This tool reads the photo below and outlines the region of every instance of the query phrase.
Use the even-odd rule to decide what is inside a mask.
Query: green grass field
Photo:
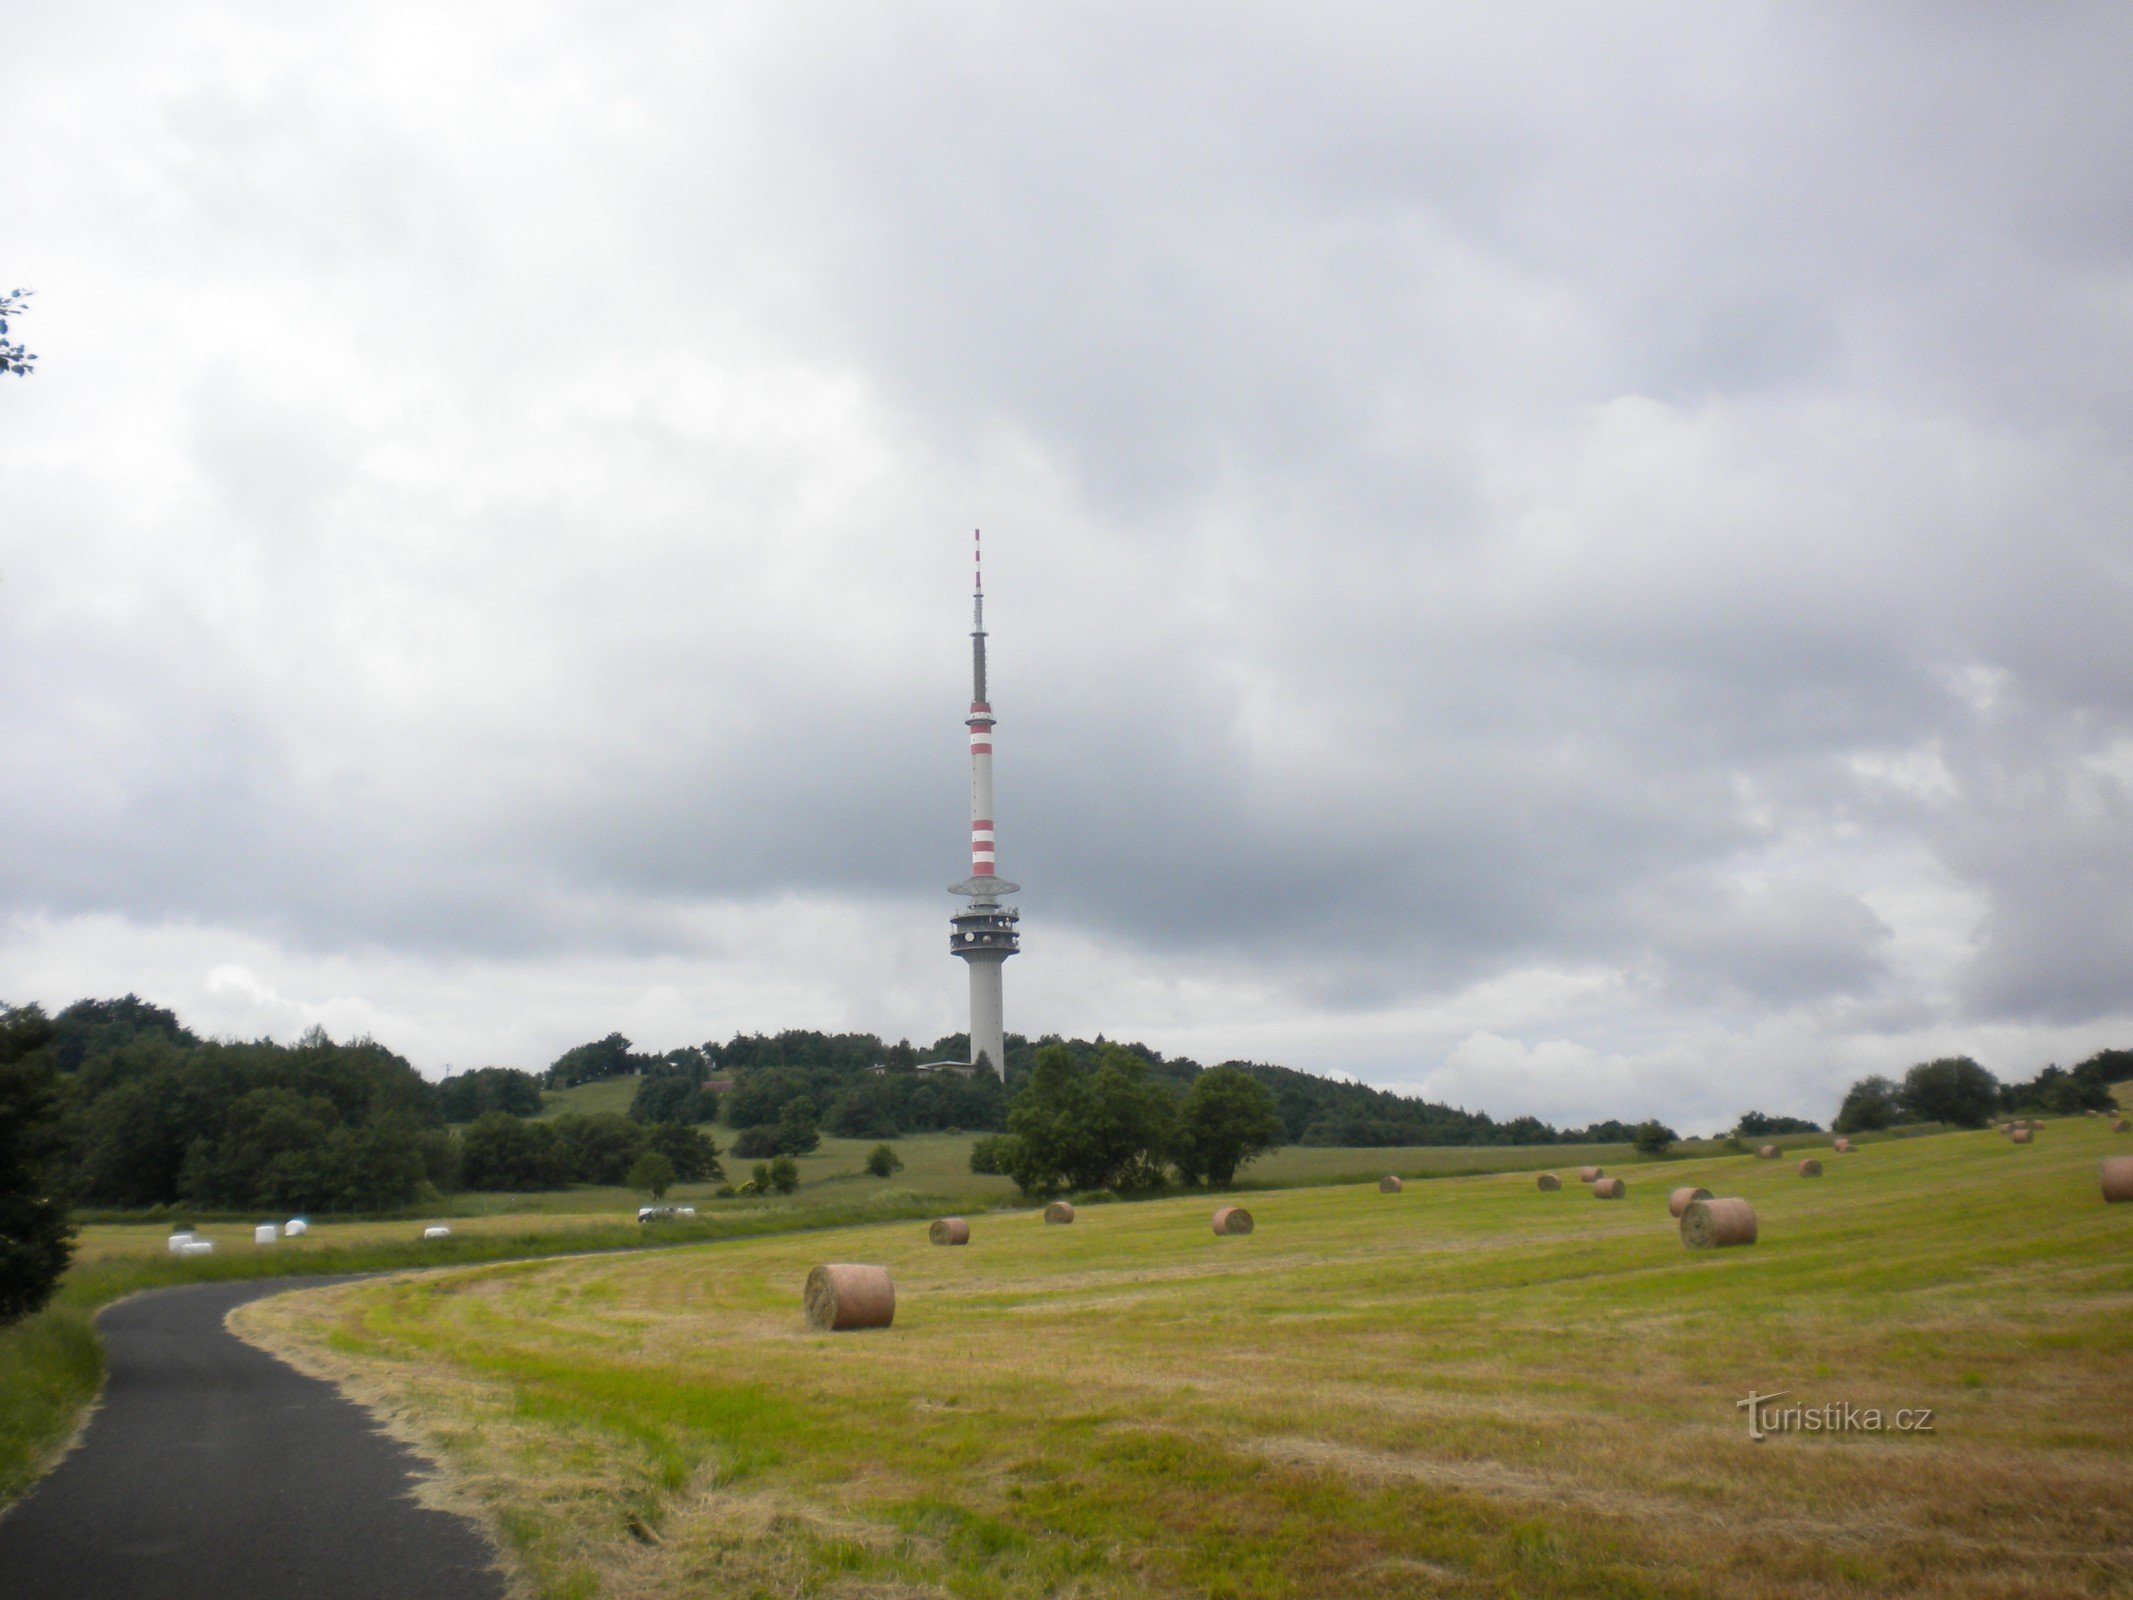
[[[2097,1160],[2133,1147],[2092,1119],[2061,1119],[2025,1149],[1986,1133],[1891,1141],[1826,1161],[1822,1179],[1742,1156],[1623,1167],[1629,1198],[1604,1204],[1576,1186],[1541,1194],[1526,1174],[1445,1179],[1386,1196],[1363,1184],[1251,1194],[1255,1235],[1216,1239],[1204,1198],[1084,1207],[1073,1227],[1047,1227],[1027,1210],[976,1216],[968,1248],[934,1249],[911,1221],[636,1256],[480,1268],[282,1297],[240,1311],[240,1330],[347,1385],[444,1464],[445,1494],[487,1519],[526,1593],[580,1598],[701,1595],[2056,1596],[2133,1594],[2133,1208],[2100,1202]],[[881,1262],[899,1283],[893,1329],[832,1336],[804,1327],[798,1297],[807,1268],[826,1259]],[[1932,1412],[1930,1431],[1781,1433],[1752,1442],[1738,1401],[1782,1389],[1789,1404]],[[1746,1250],[1685,1252],[1664,1207],[1667,1187],[1692,1182],[1754,1201],[1763,1239]]]

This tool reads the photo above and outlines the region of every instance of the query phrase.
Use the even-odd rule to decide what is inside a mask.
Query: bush
[[[865,1169],[873,1177],[887,1178],[902,1170],[904,1163],[889,1144],[883,1143],[876,1146],[866,1158]]]
[[[676,1176],[673,1164],[663,1153],[648,1150],[634,1162],[627,1175],[627,1184],[631,1189],[649,1193],[655,1201],[663,1199]]]
[[[737,1134],[731,1147],[732,1153],[739,1159],[757,1160],[779,1154],[777,1129],[773,1126],[755,1126],[746,1128]]]
[[[1674,1130],[1655,1119],[1648,1119],[1636,1126],[1633,1132],[1632,1142],[1637,1151],[1649,1157],[1663,1156],[1680,1137]]]
[[[1900,1090],[1894,1082],[1885,1076],[1871,1075],[1854,1083],[1847,1092],[1833,1124],[1833,1130],[1840,1134],[1887,1129],[1898,1120],[1900,1108]]]
[[[798,1171],[796,1163],[790,1154],[780,1154],[768,1164],[768,1182],[780,1194],[792,1194],[798,1186]]]
[[[969,1171],[979,1175],[998,1175],[1007,1170],[1006,1147],[1010,1142],[1009,1136],[989,1135],[974,1139],[969,1158]]]

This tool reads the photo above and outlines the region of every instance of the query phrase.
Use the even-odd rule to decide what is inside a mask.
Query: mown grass
[[[102,1306],[141,1290],[199,1282],[320,1276],[642,1249],[832,1226],[887,1217],[922,1217],[939,1210],[939,1197],[876,1186],[863,1193],[827,1191],[753,1203],[726,1203],[717,1215],[640,1226],[635,1220],[636,1196],[625,1196],[627,1208],[455,1218],[448,1240],[422,1240],[420,1220],[320,1221],[303,1237],[257,1247],[249,1223],[200,1224],[195,1234],[217,1245],[212,1256],[179,1258],[167,1252],[168,1224],[91,1224],[81,1229],[73,1264],[52,1303],[36,1315],[0,1328],[0,1508],[22,1494],[63,1447],[102,1384],[103,1358],[93,1319]]]
[[[351,1286],[246,1307],[242,1330],[347,1384],[437,1455],[498,1532],[524,1590],[544,1595],[1864,1595],[2072,1596],[2131,1593],[2133,1209],[2100,1203],[2096,1159],[2133,1145],[2075,1118],[2051,1124],[2028,1149],[1982,1133],[1881,1143],[1801,1180],[1791,1165],[1727,1156],[1622,1168],[1630,1198],[1603,1205],[1575,1186],[1543,1195],[1526,1175],[1453,1178],[1387,1197],[1364,1185],[1254,1194],[1255,1235],[1214,1238],[1204,1198],[1086,1208],[1070,1229],[1019,1212],[980,1218],[967,1249],[933,1249],[909,1222],[646,1257],[513,1265]],[[802,1326],[798,1291],[809,1265],[834,1258],[885,1263],[900,1286],[896,1326],[884,1332],[823,1336]],[[1863,1407],[1933,1407],[1933,1432],[1749,1437],[1736,1403],[1752,1389]],[[1675,1182],[1750,1197],[1762,1218],[1763,1242],[1745,1251],[1684,1252],[1664,1205]]]

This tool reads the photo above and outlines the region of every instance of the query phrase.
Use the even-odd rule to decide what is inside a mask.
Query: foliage
[[[570,1180],[568,1156],[554,1124],[519,1119],[503,1112],[487,1112],[465,1131],[461,1144],[464,1181],[469,1189],[495,1191],[537,1190],[561,1187]]]
[[[1749,1138],[1777,1135],[1816,1133],[1822,1131],[1819,1124],[1805,1119],[1781,1115],[1769,1115],[1752,1110],[1742,1114],[1735,1126],[1734,1132],[1740,1137]]]
[[[2058,1115],[2076,1115],[2090,1110],[2103,1111],[2115,1109],[2116,1102],[2111,1089],[2113,1078],[2133,1071],[2133,1051],[2103,1051],[2069,1070],[2048,1064],[2031,1082],[2006,1084],[2000,1091],[2001,1107],[2013,1112],[2038,1111]]]
[[[698,1124],[715,1120],[719,1107],[719,1094],[684,1076],[671,1072],[644,1077],[633,1098],[628,1111],[629,1118],[640,1123]]]
[[[488,1111],[502,1111],[525,1117],[537,1116],[542,1108],[541,1080],[531,1073],[509,1067],[491,1066],[446,1076],[437,1088],[440,1112],[446,1121],[458,1124],[469,1123]]]
[[[1679,1139],[1678,1132],[1656,1119],[1648,1119],[1635,1126],[1631,1143],[1640,1154],[1654,1158],[1665,1155]]]
[[[676,1179],[675,1167],[666,1156],[658,1151],[648,1150],[637,1158],[630,1168],[626,1181],[630,1189],[650,1193],[654,1200],[662,1199]]]
[[[296,1044],[200,1042],[172,1014],[129,995],[118,1001],[77,1001],[54,1019],[53,1057],[71,1087],[65,1129],[80,1198],[95,1205],[144,1206],[189,1202],[222,1209],[376,1210],[405,1204],[452,1167],[431,1136],[441,1121],[439,1093],[403,1059],[366,1038],[339,1045],[315,1028]]]
[[[1178,1112],[1176,1133],[1170,1147],[1171,1158],[1185,1182],[1198,1183],[1202,1178],[1217,1185],[1229,1185],[1239,1167],[1282,1142],[1285,1130],[1274,1095],[1254,1077],[1234,1066],[1220,1066],[1196,1075],[1186,1093]]]
[[[1145,1061],[1131,1051],[1105,1050],[1092,1074],[1062,1046],[1050,1045],[1038,1050],[1034,1070],[1008,1113],[1013,1142],[997,1151],[1003,1169],[1025,1194],[1061,1189],[1139,1189],[1157,1184],[1174,1135],[1175,1111],[1168,1093],[1151,1080]]]
[[[33,371],[37,356],[18,342],[10,343],[8,339],[11,319],[28,309],[23,303],[36,291],[17,288],[0,295],[0,374],[9,373],[22,377]]]
[[[903,1170],[904,1163],[891,1145],[884,1143],[875,1146],[866,1159],[865,1170],[873,1177],[887,1178]]]
[[[813,1100],[803,1095],[787,1102],[781,1111],[776,1128],[776,1149],[780,1155],[793,1156],[809,1153],[820,1145],[820,1136]]]
[[[1938,1059],[1913,1066],[1905,1076],[1901,1096],[1902,1109],[1910,1119],[1942,1122],[1961,1127],[1985,1127],[1998,1104],[1999,1086],[1992,1074],[1966,1055]]]
[[[0,1324],[12,1322],[40,1309],[52,1295],[71,1258],[74,1231],[67,1216],[63,1187],[61,1127],[63,1080],[48,1053],[56,1029],[38,1006],[0,1007]]]
[[[1007,1136],[986,1135],[973,1140],[968,1163],[970,1172],[975,1175],[998,1175],[1004,1171],[1003,1158],[1011,1141]]]
[[[1901,1090],[1893,1080],[1881,1075],[1870,1075],[1855,1082],[1847,1092],[1832,1125],[1834,1133],[1845,1134],[1886,1129],[1899,1120]]]
[[[776,1126],[756,1126],[743,1129],[736,1136],[732,1145],[732,1153],[738,1158],[752,1160],[770,1157],[779,1151]]]
[[[719,1160],[718,1147],[712,1139],[696,1129],[675,1123],[663,1123],[652,1126],[646,1133],[646,1148],[664,1156],[672,1166],[678,1182],[721,1182],[725,1175]]]
[[[547,1080],[551,1088],[561,1089],[600,1079],[626,1075],[640,1070],[640,1060],[632,1054],[631,1040],[616,1031],[601,1039],[576,1046],[562,1053],[548,1069]]]
[[[796,1162],[790,1154],[780,1154],[768,1164],[768,1178],[770,1186],[782,1194],[792,1194],[798,1186],[798,1170]]]

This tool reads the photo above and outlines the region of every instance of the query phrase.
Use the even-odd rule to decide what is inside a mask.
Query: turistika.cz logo
[[[1806,1433],[1929,1433],[1934,1431],[1934,1408],[1906,1408],[1889,1411],[1835,1401],[1812,1405],[1798,1403],[1782,1406],[1774,1404],[1792,1392],[1779,1391],[1768,1394],[1752,1393],[1735,1406],[1747,1412],[1750,1439],[1760,1443],[1773,1434]]]

